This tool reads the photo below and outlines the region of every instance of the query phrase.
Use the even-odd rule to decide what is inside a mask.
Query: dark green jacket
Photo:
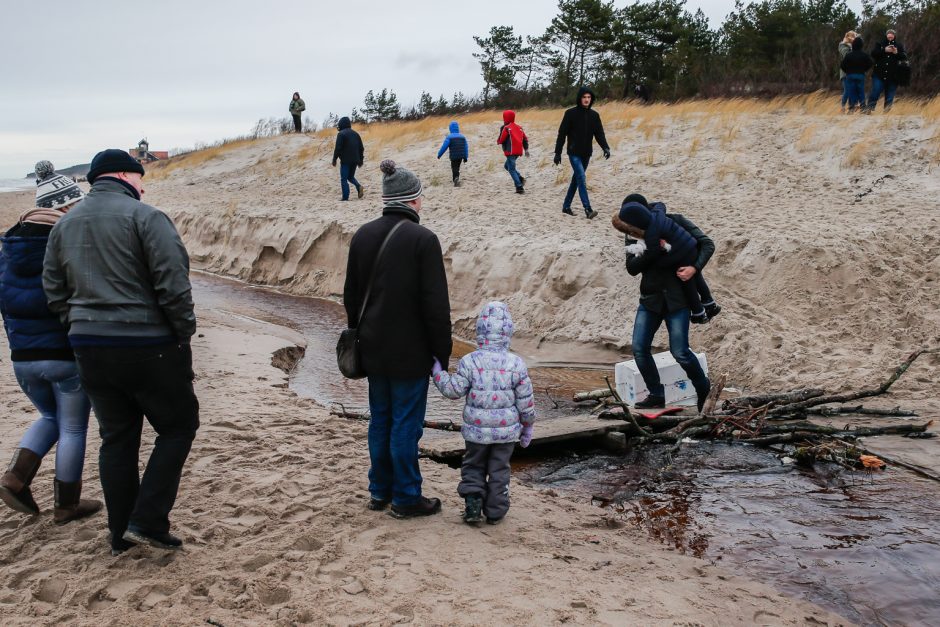
[[[59,315],[71,334],[110,336],[152,337],[175,336],[181,341],[187,341],[195,333],[196,323],[191,292],[188,254],[170,218],[162,212],[137,200],[133,189],[117,179],[99,178],[94,183],[89,194],[60,219],[50,233],[43,265],[43,286],[50,309]]]
[[[289,111],[291,115],[299,115],[305,111],[305,104],[302,98],[297,100],[291,99],[289,107]]]
[[[626,259],[626,268],[631,276],[642,274],[640,289],[640,303],[649,310],[658,313],[666,311],[671,312],[688,307],[688,302],[682,290],[681,281],[676,275],[676,267],[658,267],[655,261],[656,255],[647,250],[642,256],[636,256],[628,253]],[[701,272],[715,251],[715,244],[700,228],[680,214],[671,213],[666,215],[688,232],[698,243],[698,255],[693,265],[697,272]],[[627,244],[634,243],[633,239],[625,237]]]

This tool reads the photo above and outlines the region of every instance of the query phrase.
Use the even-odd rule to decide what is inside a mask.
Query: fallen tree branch
[[[867,408],[861,405],[855,406],[829,407],[807,408],[795,411],[791,414],[783,414],[774,416],[773,420],[789,420],[802,419],[808,416],[824,416],[822,417],[841,415],[866,415],[892,417],[917,417],[918,413],[908,410],[904,410],[899,407],[888,409]]]
[[[700,415],[707,415],[713,412],[723,390],[728,376],[727,373],[723,373],[718,379],[717,383],[713,384],[700,411]]]
[[[573,395],[573,401],[577,403],[589,401],[600,401],[607,398],[611,398],[613,395],[610,389],[598,389],[587,392],[578,392]]]
[[[825,390],[816,388],[808,388],[786,392],[747,396],[727,399],[722,403],[722,409],[727,409],[749,407],[756,407],[768,405],[771,407],[778,404],[790,404],[821,396],[825,394]]]
[[[618,406],[622,408],[624,415],[632,424],[640,434],[647,435],[651,433],[639,425],[626,403],[622,399],[611,384],[608,376],[604,377],[610,392]]]

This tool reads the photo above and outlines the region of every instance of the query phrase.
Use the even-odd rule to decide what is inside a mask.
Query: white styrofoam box
[[[661,382],[664,386],[665,400],[666,404],[681,404],[685,401],[693,400],[693,405],[697,398],[695,390],[682,367],[676,362],[669,351],[652,355],[659,372]],[[636,402],[644,400],[648,396],[649,391],[634,360],[624,362],[617,363],[615,367],[615,378],[617,392],[625,403],[632,407]],[[694,353],[706,374],[708,373],[707,362],[704,353]]]

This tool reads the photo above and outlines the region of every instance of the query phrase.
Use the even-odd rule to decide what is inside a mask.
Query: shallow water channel
[[[699,557],[828,608],[853,621],[868,625],[940,625],[940,485],[899,469],[873,475],[837,471],[820,465],[811,470],[784,465],[769,453],[753,447],[702,443],[686,445],[669,465],[661,448],[624,454],[593,448],[589,445],[537,450],[513,458],[516,479],[607,508],[669,547]],[[193,274],[196,304],[291,327],[305,336],[308,351],[291,376],[291,390],[324,404],[340,400],[353,410],[367,406],[366,382],[344,380],[335,367],[335,342],[346,321],[343,307],[331,301],[291,296],[206,275]],[[537,405],[543,420],[563,413],[570,402],[555,410],[546,390],[555,398],[569,400],[572,392],[604,386],[602,370],[534,367],[530,371],[537,393]],[[441,398],[432,385],[427,412],[431,418],[459,420],[461,404]],[[457,351],[460,355],[473,347],[462,345]]]

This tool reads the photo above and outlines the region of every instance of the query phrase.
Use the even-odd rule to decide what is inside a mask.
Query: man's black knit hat
[[[90,165],[90,169],[87,175],[87,180],[89,184],[94,183],[95,179],[102,174],[114,172],[134,172],[144,175],[145,173],[143,166],[126,151],[118,149],[107,149],[96,154]]]

